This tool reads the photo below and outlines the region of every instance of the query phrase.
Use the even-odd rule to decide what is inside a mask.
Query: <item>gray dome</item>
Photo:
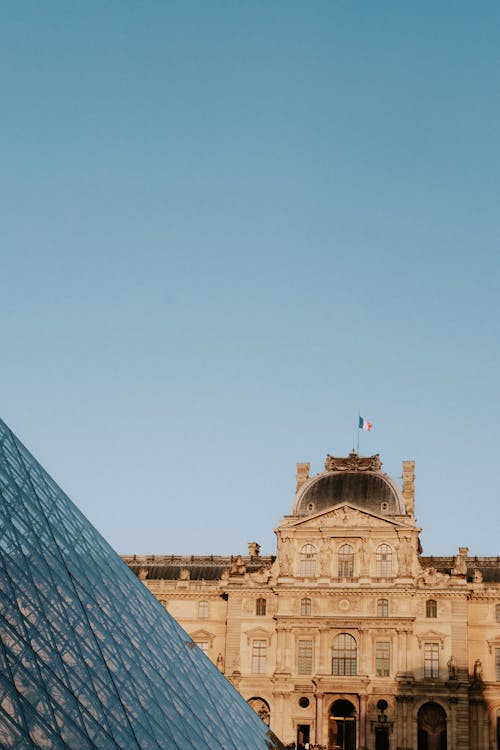
[[[307,481],[297,494],[292,514],[301,516],[314,514],[341,503],[349,503],[380,515],[405,515],[404,504],[398,488],[387,475],[378,472],[358,471],[340,471],[323,473]]]

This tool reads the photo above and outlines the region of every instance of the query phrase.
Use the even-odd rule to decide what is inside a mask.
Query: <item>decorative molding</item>
[[[271,644],[273,633],[261,627],[257,627],[250,630],[245,631],[246,636],[248,645],[250,645],[252,640],[257,639],[265,639],[269,645]]]
[[[362,472],[369,471],[380,472],[382,465],[379,453],[369,457],[361,457],[354,450],[346,457],[335,457],[328,454],[325,461],[325,471],[351,471]]]
[[[442,650],[444,647],[444,642],[446,637],[446,634],[431,630],[416,635],[419,646],[419,649],[421,649],[424,642],[439,642]]]

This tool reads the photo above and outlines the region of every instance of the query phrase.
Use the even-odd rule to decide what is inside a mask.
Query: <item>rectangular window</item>
[[[312,664],[313,644],[312,640],[298,640],[298,674],[305,675],[312,674]]]
[[[266,662],[267,642],[268,641],[259,639],[260,640],[254,640],[252,644],[252,673],[265,673]]]
[[[429,678],[439,678],[439,644],[435,643],[424,643],[424,677]]]
[[[495,651],[495,677],[496,681],[500,681],[500,648],[496,648]]]
[[[207,641],[196,641],[196,645],[202,650],[204,654],[208,655],[208,645],[209,645]]]
[[[387,677],[390,673],[390,642],[376,642],[376,675],[379,677]]]
[[[208,618],[208,601],[202,601],[198,602],[198,617],[201,618]]]

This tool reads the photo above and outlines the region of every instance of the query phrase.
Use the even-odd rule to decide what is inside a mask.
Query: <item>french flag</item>
[[[359,419],[359,429],[367,431],[371,431],[373,424],[360,416]]]

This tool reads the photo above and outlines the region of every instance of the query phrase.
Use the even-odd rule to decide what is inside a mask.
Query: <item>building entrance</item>
[[[447,726],[446,713],[442,707],[436,703],[432,702],[428,702],[421,707],[418,713],[418,750],[447,750]]]
[[[332,705],[330,711],[328,733],[328,750],[356,750],[356,711],[354,706],[349,700],[337,700]]]

